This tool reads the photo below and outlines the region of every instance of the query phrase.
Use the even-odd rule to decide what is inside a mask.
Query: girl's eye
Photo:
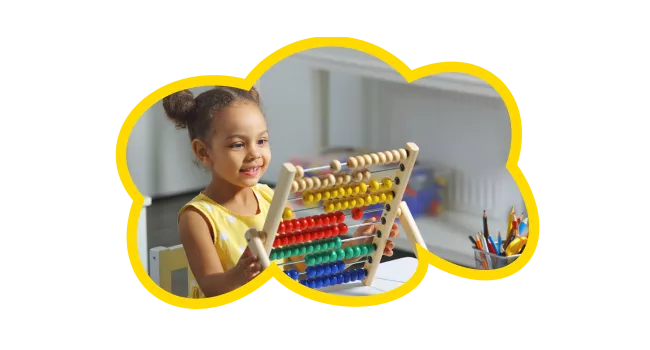
[[[259,145],[263,145],[268,142],[267,140],[263,139],[261,140],[259,140],[258,143]]]
[[[241,148],[244,146],[242,143],[237,143],[232,145],[231,146],[231,147],[236,149]]]

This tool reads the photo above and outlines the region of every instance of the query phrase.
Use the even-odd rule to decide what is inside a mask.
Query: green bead
[[[354,252],[353,248],[351,247],[346,247],[345,250],[345,259],[349,259],[353,258]]]
[[[360,252],[361,256],[366,256],[368,253],[368,249],[367,245],[362,245],[360,248],[361,254]]]
[[[300,255],[300,248],[298,247],[294,247],[292,250],[292,256],[296,256]]]
[[[270,254],[269,259],[272,261],[277,259],[277,252],[274,248],[274,250],[272,250]]]
[[[337,257],[336,260],[343,260],[345,257],[345,251],[343,249],[339,248],[336,249],[336,253]]]
[[[284,254],[283,250],[281,249],[277,249],[277,259],[283,259],[285,257]]]
[[[369,243],[368,245],[367,243],[368,250],[368,254],[371,254],[375,252],[375,245],[373,243]]]
[[[299,249],[299,255],[305,255],[307,253],[307,249],[305,245],[301,245]]]
[[[307,254],[309,255],[305,256],[305,263],[309,266],[315,265],[315,259],[313,255],[311,254]]]
[[[354,255],[352,256],[356,258],[359,257],[361,254],[361,250],[359,246],[355,246],[353,250],[354,250]]]
[[[333,239],[328,242],[328,248],[330,249],[334,249],[336,247],[336,243],[334,239]]]
[[[314,244],[308,244],[306,247],[306,251],[309,255],[310,254],[314,252]]]
[[[317,253],[321,251],[321,245],[318,243],[316,243],[312,246],[314,246],[314,250],[313,248],[314,253]]]
[[[334,247],[338,249],[339,248],[341,248],[342,244],[341,238],[340,237],[336,237],[334,241],[335,242],[335,246]]]
[[[334,250],[333,250],[328,254],[330,255],[329,260],[332,261],[332,262],[337,260],[338,255],[336,251]]]
[[[326,263],[329,262],[330,255],[329,252],[323,252],[323,254],[321,254],[322,262],[322,263]]]
[[[284,249],[283,247],[284,257],[287,258],[292,256],[292,249],[289,247],[285,247]]]
[[[322,263],[322,258],[320,254],[314,254],[314,258],[315,260],[314,264],[318,264]]]

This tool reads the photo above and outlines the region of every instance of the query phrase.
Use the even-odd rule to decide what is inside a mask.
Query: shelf
[[[384,62],[372,56],[356,50],[340,48],[320,48],[308,50],[298,53],[294,57],[308,64],[313,68],[339,72],[344,72],[365,77],[407,84],[403,77],[391,67]],[[499,94],[490,86],[482,80],[463,73],[445,73],[425,77],[410,84],[424,87],[458,92],[495,98],[500,98]]]

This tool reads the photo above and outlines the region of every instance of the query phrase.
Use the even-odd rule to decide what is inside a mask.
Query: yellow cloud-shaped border
[[[148,96],[137,105],[128,116],[119,134],[117,144],[117,168],[124,187],[133,200],[127,227],[127,246],[129,258],[135,274],[146,289],[161,300],[175,306],[194,309],[215,307],[233,302],[251,293],[273,277],[290,290],[314,301],[341,306],[371,306],[393,301],[412,291],[424,278],[429,264],[451,274],[465,278],[479,280],[492,280],[507,277],[519,271],[529,262],[537,246],[539,230],[539,221],[537,209],[532,192],[523,174],[517,164],[521,147],[521,122],[519,112],[514,98],[504,83],[487,70],[471,64],[455,62],[435,63],[412,70],[396,57],[378,46],[356,39],[335,37],[337,38],[312,38],[296,42],[279,49],[257,65],[245,79],[226,76],[201,76],[180,80],[160,88]],[[512,134],[510,152],[506,167],[516,182],[525,202],[529,218],[529,236],[527,248],[517,260],[506,267],[495,270],[475,270],[459,266],[440,258],[418,246],[419,263],[415,273],[405,284],[391,291],[376,295],[366,296],[342,296],[326,294],[300,285],[284,274],[275,264],[266,270],[250,283],[234,291],[217,297],[202,299],[192,299],[176,296],[165,291],[153,282],[145,270],[139,256],[137,244],[138,218],[144,202],[144,196],[140,194],[130,176],[127,165],[127,143],[132,130],[136,122],[145,111],[162,98],[179,90],[208,85],[227,85],[249,90],[258,79],[271,67],[280,61],[301,51],[321,47],[337,47],[354,49],[379,58],[398,72],[410,83],[426,76],[442,73],[454,72],[468,74],[484,80],[496,90],[503,100],[510,116]]]

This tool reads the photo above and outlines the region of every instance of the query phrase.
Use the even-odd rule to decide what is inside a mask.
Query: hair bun
[[[192,92],[188,90],[183,90],[163,98],[163,107],[168,117],[175,123],[178,128],[186,128],[190,119],[192,118],[196,107],[196,103]]]

